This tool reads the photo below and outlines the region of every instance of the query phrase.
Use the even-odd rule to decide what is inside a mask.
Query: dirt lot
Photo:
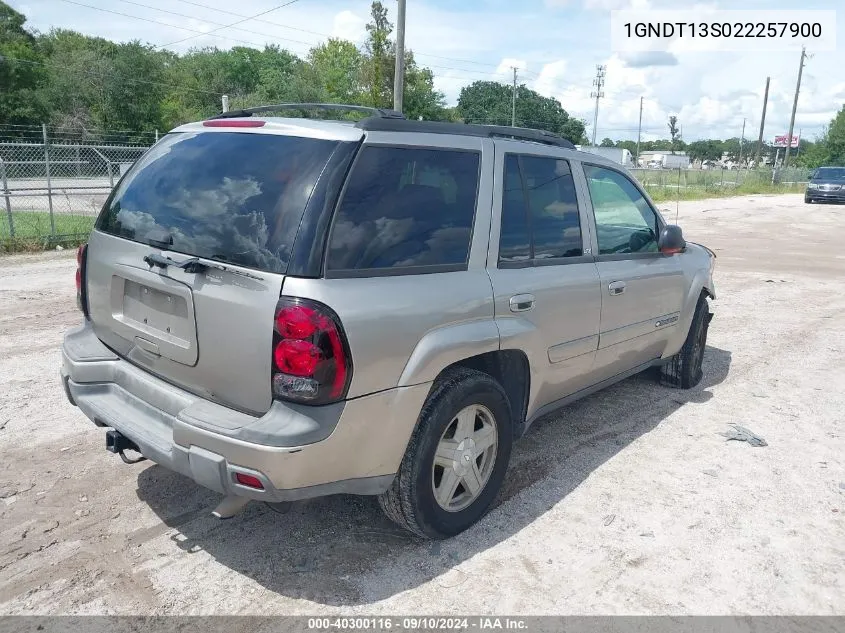
[[[219,497],[155,465],[126,466],[104,450],[104,434],[65,401],[58,379],[61,333],[81,319],[74,306],[73,255],[64,253],[0,258],[0,613],[162,613],[581,614],[845,614],[845,361],[845,250],[845,207],[805,206],[800,196],[758,197],[681,203],[679,221],[689,239],[706,243],[718,252],[717,289],[703,384],[689,392],[666,389],[638,376],[578,403],[537,424],[515,449],[509,477],[498,506],[475,528],[452,540],[434,544],[409,537],[383,518],[373,499],[337,497],[295,504],[284,514],[255,503],[232,521],[220,522],[207,515]],[[769,446],[757,448],[720,436],[733,421],[763,435]]]

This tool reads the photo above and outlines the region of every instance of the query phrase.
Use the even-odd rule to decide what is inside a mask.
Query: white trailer
[[[672,154],[668,153],[663,155],[663,168],[666,169],[689,168],[690,160],[687,155],[679,154]]]
[[[589,146],[585,146],[583,147],[579,147],[580,150],[602,156],[626,167],[630,167],[633,166],[633,162],[631,152],[625,148]]]

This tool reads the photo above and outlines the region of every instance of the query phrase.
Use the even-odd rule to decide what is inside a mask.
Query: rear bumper
[[[145,457],[218,492],[269,501],[287,501],[338,493],[378,494],[390,487],[431,384],[397,388],[323,407],[306,407],[275,402],[267,413],[259,418],[222,406],[172,385],[122,359],[101,343],[87,324],[68,333],[63,344],[62,380],[68,399],[98,426],[114,428],[136,443]],[[258,477],[265,489],[261,490],[243,486],[235,480],[238,472]]]

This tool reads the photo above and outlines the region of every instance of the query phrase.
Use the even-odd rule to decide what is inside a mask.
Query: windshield
[[[174,133],[165,137],[144,155],[121,182],[99,217],[96,227],[101,231],[163,249],[277,273],[286,272],[292,245],[307,203],[321,172],[339,142],[277,135],[234,132],[207,132],[203,133]]]
[[[845,180],[845,167],[826,167],[817,169],[813,176],[813,180]]]

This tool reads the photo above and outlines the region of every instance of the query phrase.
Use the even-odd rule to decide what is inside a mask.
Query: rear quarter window
[[[277,273],[286,272],[292,246],[307,203],[321,172],[339,142],[277,135],[231,132],[172,133],[148,151],[120,183],[98,219],[97,228],[107,233],[167,250]]]
[[[326,269],[329,276],[377,274],[396,274],[464,269],[467,265],[476,205],[480,160],[479,152],[420,148],[365,146],[357,160],[337,211],[331,232]]]

